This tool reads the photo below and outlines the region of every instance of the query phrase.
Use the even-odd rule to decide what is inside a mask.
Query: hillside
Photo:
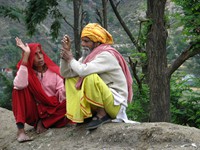
[[[33,128],[29,126],[27,128],[27,134],[34,139],[33,141],[24,143],[18,143],[16,140],[16,130],[14,118],[12,112],[6,109],[0,108],[0,150],[90,150],[101,149],[108,150],[112,149],[119,150],[170,150],[196,150],[200,149],[200,130],[196,128],[177,125],[169,123],[143,123],[135,125],[134,124],[116,123],[111,123],[105,124],[96,130],[89,132],[85,130],[85,124],[71,127],[66,127],[58,129],[49,129],[44,133],[40,134],[36,134]]]
[[[1,28],[0,37],[2,37],[0,44],[0,68],[4,68],[9,67],[16,63],[19,59],[21,50],[15,48],[15,37],[18,36],[25,42],[40,42],[42,45],[45,52],[57,63],[60,61],[58,59],[59,55],[59,50],[60,42],[64,34],[69,34],[73,41],[73,30],[66,22],[62,21],[61,28],[58,39],[55,41],[52,40],[50,34],[50,27],[52,22],[52,18],[48,15],[44,22],[40,23],[37,27],[37,31],[34,36],[31,37],[27,36],[27,32],[26,27],[23,21],[23,15],[17,14],[21,18],[19,23],[16,19],[15,21],[8,18],[4,18],[4,16],[0,15],[0,24]],[[143,1],[137,0],[133,1],[129,0],[123,0],[119,6],[119,10],[122,15],[126,17],[124,17],[126,24],[131,27],[134,26],[132,33],[133,32],[138,29],[139,25],[135,25],[134,23],[137,22],[138,16],[139,14],[138,9],[140,5]],[[117,45],[128,43],[132,43],[131,42],[127,35],[121,26],[115,15],[112,10],[110,5],[108,3],[108,28],[109,32],[113,35],[114,40]],[[89,22],[97,22],[96,17],[97,19],[96,9],[101,9],[101,5],[100,1],[84,1],[83,7],[83,11],[86,11],[89,17]],[[73,25],[73,9],[72,2],[61,0],[57,2],[59,2],[58,8],[66,18],[69,24]],[[25,8],[28,2],[25,1],[2,0],[0,5],[7,6],[12,6],[20,8]],[[123,48],[119,48],[120,51],[123,51]],[[130,48],[134,48],[133,43]],[[126,14],[128,10],[130,13]],[[137,7],[137,12],[136,10]]]

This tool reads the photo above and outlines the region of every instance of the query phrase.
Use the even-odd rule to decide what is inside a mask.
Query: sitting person
[[[16,44],[22,51],[22,59],[18,62],[17,67],[18,70],[13,82],[14,86],[12,96],[12,107],[18,130],[17,137],[18,142],[24,142],[32,140],[25,132],[24,127],[25,123],[35,127],[37,133],[41,133],[45,131],[51,127],[62,127],[66,125],[70,120],[65,117],[66,109],[66,100],[64,84],[63,78],[61,77],[59,72],[59,68],[45,53],[39,43],[24,44],[17,36],[16,40]]]
[[[111,47],[111,44],[113,44],[113,39],[110,33],[98,24],[96,23],[90,23],[83,28],[81,36],[83,51],[82,56],[78,61],[74,59],[71,51],[70,50],[71,44],[69,36],[65,35],[62,40],[63,47],[61,51],[61,75],[65,78],[65,82],[67,99],[67,111],[66,116],[74,122],[80,123],[84,122],[84,119],[92,117],[92,119],[87,125],[86,129],[90,130],[98,128],[101,125],[113,119],[116,121],[129,121],[127,117],[126,112],[127,103],[132,101],[132,78],[128,67],[123,57],[118,51]]]

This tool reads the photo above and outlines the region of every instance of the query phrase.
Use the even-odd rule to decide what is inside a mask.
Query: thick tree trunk
[[[167,70],[166,43],[167,36],[167,32],[165,28],[164,16],[165,6],[166,0],[148,0],[147,5],[148,3],[147,10],[147,16],[151,22],[152,23],[149,28],[149,32],[147,38],[147,43],[146,47],[148,59],[148,77],[150,92],[150,121],[153,122],[169,122],[170,120],[170,77],[166,74]]]

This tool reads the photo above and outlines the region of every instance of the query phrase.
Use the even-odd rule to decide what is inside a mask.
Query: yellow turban
[[[83,37],[87,37],[94,42],[100,42],[104,44],[111,44],[115,43],[113,41],[112,35],[105,29],[98,24],[96,23],[90,23],[88,24],[84,27],[82,31],[81,38]]]

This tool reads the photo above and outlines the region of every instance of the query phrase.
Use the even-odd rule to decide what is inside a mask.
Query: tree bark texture
[[[75,53],[75,58],[78,59],[79,59],[81,54],[80,49],[80,17],[79,19],[80,13],[80,8],[82,1],[83,0],[73,0],[74,14],[74,29],[73,27],[74,31],[74,37]]]
[[[102,9],[103,15],[103,25],[105,29],[109,29],[107,27],[107,6],[108,0],[102,0],[102,7],[103,11]]]
[[[148,60],[148,82],[150,90],[150,121],[153,122],[169,122],[170,120],[170,79],[168,75],[166,74],[167,66],[166,42],[167,38],[167,32],[165,26],[164,16],[166,0],[148,0],[147,5],[147,16],[151,23],[150,27],[149,25],[149,30],[147,38],[147,43],[146,48]]]

